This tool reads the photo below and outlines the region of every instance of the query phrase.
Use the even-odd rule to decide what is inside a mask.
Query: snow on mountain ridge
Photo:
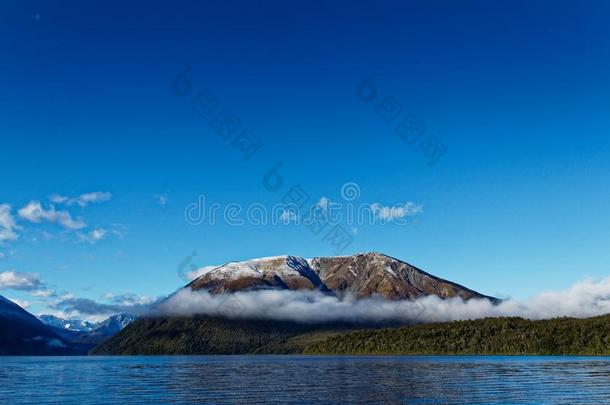
[[[262,278],[270,273],[280,276],[287,275],[297,276],[301,273],[296,269],[300,266],[303,267],[310,267],[305,259],[299,257],[284,255],[286,256],[274,256],[257,258],[243,261],[230,262],[224,265],[218,267],[202,275],[206,275],[213,279],[230,279],[234,280],[243,277],[247,277]]]
[[[460,297],[466,300],[473,298],[488,298],[496,302],[495,298],[486,296],[456,283],[432,275],[404,261],[376,252],[368,252],[350,256],[316,257],[309,259],[296,256],[275,256],[228,263],[193,280],[187,287],[193,290],[205,290],[213,294],[262,289],[318,290],[340,295],[352,294],[360,298],[379,295],[392,300],[409,299],[413,300],[428,295],[436,295],[442,298]]]
[[[133,316],[125,314],[115,314],[102,321],[96,322],[90,322],[85,320],[75,319],[63,319],[53,315],[43,314],[37,318],[43,323],[54,328],[68,330],[76,332],[91,332],[100,331],[107,332],[106,329],[109,331],[114,332],[118,331],[122,329],[135,319]]]
[[[87,332],[91,331],[95,327],[95,323],[84,320],[74,318],[66,319],[61,318],[56,316],[47,314],[44,314],[37,317],[45,324],[59,329],[70,330],[80,332]]]

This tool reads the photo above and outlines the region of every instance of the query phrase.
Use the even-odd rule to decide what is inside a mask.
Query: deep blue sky
[[[558,1],[282,2],[79,2],[19,1],[0,5],[0,204],[10,204],[19,238],[0,242],[0,271],[35,273],[55,292],[96,299],[109,292],[155,296],[169,293],[185,282],[176,275],[176,267],[191,251],[198,251],[197,265],[288,253],[307,257],[334,254],[333,247],[301,226],[191,226],[184,221],[184,209],[201,194],[218,203],[263,204],[269,207],[285,194],[266,191],[261,180],[267,170],[281,160],[286,186],[299,183],[313,199],[339,200],[342,184],[355,181],[361,188],[360,201],[390,206],[410,201],[424,207],[417,224],[360,226],[345,254],[372,250],[384,252],[490,295],[525,297],[544,290],[565,288],[581,278],[610,276],[610,187],[610,3],[603,1]],[[172,91],[172,79],[190,65],[193,92],[208,89],[264,143],[262,149],[247,162],[189,107],[190,96],[178,97]],[[393,96],[448,148],[438,164],[429,167],[423,154],[401,141],[375,112],[375,103],[365,104],[356,97],[357,84],[372,74],[380,96]],[[49,195],[75,196],[94,191],[111,192],[112,200],[80,207],[76,204],[55,207],[87,222],[86,229],[69,230],[57,223],[32,223],[16,213],[33,199],[49,209]],[[3,289],[0,294],[32,302],[35,313],[47,305],[26,291]],[[105,237],[93,244],[78,236],[98,228],[106,230]],[[158,195],[168,198],[165,205],[158,204]]]

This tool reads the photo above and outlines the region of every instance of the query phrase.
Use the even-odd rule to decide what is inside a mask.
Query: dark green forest
[[[313,325],[287,322],[256,320],[234,320],[202,316],[191,318],[172,318],[140,319],[132,323],[117,335],[92,350],[91,354],[98,355],[109,354],[132,355],[177,354],[276,354],[302,353],[305,348],[333,334],[348,330],[346,326],[338,325]]]
[[[361,330],[330,337],[305,349],[305,353],[316,354],[392,354],[487,355],[610,355],[610,315],[584,319],[562,318],[547,320],[532,321],[519,318],[490,318],[478,320],[419,325],[412,327]]]
[[[326,354],[383,354],[496,355],[610,355],[610,315],[584,319],[560,318],[549,320],[532,321],[519,318],[494,318],[379,329],[363,329],[362,325],[329,324],[313,325],[274,321],[252,320],[231,320],[209,317],[140,319],[130,325],[117,335],[94,349],[91,354],[149,355],[154,354],[283,354],[287,353]]]

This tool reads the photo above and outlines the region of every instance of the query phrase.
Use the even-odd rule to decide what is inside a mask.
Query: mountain
[[[96,323],[94,328],[89,332],[80,335],[73,340],[76,343],[97,345],[107,340],[115,335],[136,319],[134,317],[127,314],[116,314],[103,321]]]
[[[206,272],[188,284],[185,288],[207,291],[212,294],[230,294],[235,292],[261,289],[318,290],[328,294],[340,296],[348,294],[361,298],[377,295],[393,300],[406,299],[410,300],[429,295],[437,295],[443,298],[460,297],[466,300],[473,298],[486,298],[498,303],[496,298],[489,297],[450,281],[436,277],[400,260],[378,253],[366,253],[352,256],[338,257],[320,257],[309,259],[292,256],[280,256],[229,263]],[[330,336],[349,330],[360,329],[366,326],[356,321],[349,323],[332,322],[315,324],[261,319],[228,319],[201,315],[192,317],[160,317],[136,320],[116,335],[92,350],[91,354],[199,354],[298,353]],[[368,326],[374,328],[394,326],[378,322]]]
[[[115,314],[103,321],[96,323],[92,331],[100,332],[106,334],[116,334],[129,324],[135,320],[134,316],[122,313],[118,314]]]
[[[84,353],[88,348],[78,345],[74,345],[56,333],[48,326],[43,324],[39,319],[8,299],[0,296],[0,355],[71,355]]]
[[[391,300],[414,299],[429,295],[436,295],[442,298],[460,297],[466,300],[473,298],[486,298],[496,302],[497,298],[489,297],[450,281],[439,278],[403,261],[380,253],[371,252],[352,256],[336,257],[317,257],[309,259],[293,256],[282,256],[256,259],[240,262],[231,262],[203,274],[186,286],[194,290],[206,290],[214,294],[247,290],[264,289],[319,290],[340,295],[351,293],[360,298],[377,294]]]
[[[45,314],[38,317],[44,324],[59,329],[63,329],[76,332],[91,332],[96,331],[108,334],[114,334],[121,330],[136,318],[127,314],[115,314],[103,321],[97,322],[91,322],[84,320],[74,319],[76,318],[66,319],[60,318],[53,315]]]
[[[46,314],[44,315],[40,315],[39,318],[44,324],[51,326],[58,329],[66,329],[71,331],[80,332],[89,332],[95,328],[96,324],[85,320],[75,319],[74,318],[68,319],[63,319],[53,315]]]
[[[126,314],[115,314],[105,320],[96,323],[75,319],[64,319],[51,315],[40,315],[39,319],[53,330],[56,334],[73,343],[88,345],[96,345],[104,341],[113,336],[134,320],[133,316]]]

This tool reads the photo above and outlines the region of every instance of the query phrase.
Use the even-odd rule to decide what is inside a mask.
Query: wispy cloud
[[[12,241],[16,240],[18,236],[16,232],[19,228],[16,223],[15,219],[11,213],[11,206],[8,204],[0,204],[0,243],[4,241]]]
[[[59,211],[52,205],[45,209],[39,201],[31,201],[30,203],[18,210],[18,216],[33,223],[47,222],[52,223],[56,223],[67,229],[74,230],[85,228],[86,224],[81,218],[72,218],[71,214],[67,211]]]
[[[92,203],[96,203],[101,202],[108,201],[112,199],[112,194],[109,192],[105,192],[98,191],[82,194],[76,197],[70,197],[57,194],[54,194],[49,197],[50,201],[56,204],[77,205],[84,207]]]
[[[106,229],[100,228],[96,228],[86,233],[80,233],[79,232],[78,237],[81,241],[86,242],[93,244],[94,244],[102,240],[107,236],[108,232]]]
[[[35,297],[42,298],[47,298],[55,296],[55,292],[53,290],[46,288],[42,288],[42,289],[31,291],[30,294],[31,295]]]

